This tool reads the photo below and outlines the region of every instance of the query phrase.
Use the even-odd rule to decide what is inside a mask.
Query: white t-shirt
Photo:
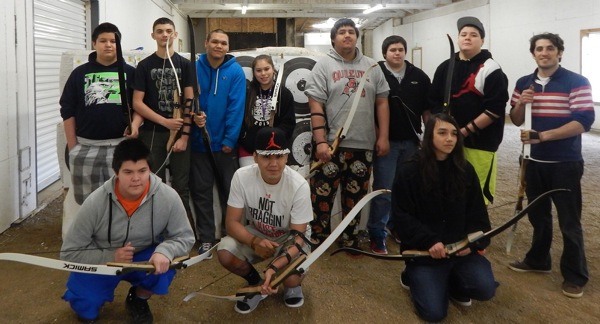
[[[249,223],[248,230],[254,235],[267,238],[282,244],[288,237],[290,224],[301,224],[310,222],[313,218],[309,184],[299,173],[286,166],[279,183],[272,185],[265,183],[260,175],[260,171],[256,163],[239,169],[234,173],[227,205],[237,208],[243,208],[245,216]],[[310,238],[310,225],[307,225],[305,236]]]

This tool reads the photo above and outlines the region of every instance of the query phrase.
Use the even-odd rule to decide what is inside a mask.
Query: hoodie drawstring
[[[217,72],[215,80],[215,89],[213,95],[215,95],[216,97],[218,88],[219,74],[220,68],[216,70]]]
[[[112,193],[109,193],[109,214],[108,233],[108,238],[109,246],[113,245],[112,244],[111,237],[112,219],[113,214],[112,211]]]
[[[154,195],[152,195],[151,200],[151,227],[152,241],[152,245],[154,246],[158,245],[155,243],[154,236],[155,238],[154,233]]]
[[[112,193],[109,193],[109,213],[108,234],[108,239],[109,245],[112,245],[112,241],[111,234],[112,230],[113,210],[112,197]],[[151,198],[151,229],[152,245],[155,246],[157,245],[154,238],[155,238],[154,231],[154,195],[152,195]],[[128,233],[127,235],[126,239],[127,241]],[[125,241],[123,245],[124,247],[125,243]]]

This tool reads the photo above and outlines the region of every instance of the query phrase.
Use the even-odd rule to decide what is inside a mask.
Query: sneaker
[[[98,323],[97,319],[86,319],[80,316],[78,316],[78,321],[79,323],[90,324]]]
[[[355,237],[354,239],[348,239],[342,240],[338,242],[340,248],[349,247],[347,248],[352,248],[356,250],[362,250],[359,246],[358,241]],[[346,254],[352,257],[362,256],[359,252],[352,251],[346,251]]]
[[[377,239],[371,239],[371,242],[370,247],[372,252],[376,254],[385,255],[389,254],[388,253],[385,240]]]
[[[466,297],[457,295],[453,295],[451,293],[449,297],[451,301],[459,305],[464,307],[468,307],[472,305],[472,301],[471,298]]]
[[[151,323],[153,322],[153,316],[150,310],[147,300],[137,297],[136,292],[136,287],[132,286],[130,289],[126,299],[126,307],[128,312],[131,317],[132,323],[140,324]]]
[[[359,243],[368,243],[370,240],[370,236],[368,230],[359,230],[356,236],[356,239],[357,237]]]
[[[213,244],[211,243],[201,243],[200,247],[198,251],[199,256],[200,255],[210,250],[213,246]],[[212,252],[211,252],[206,259],[212,259],[213,255]]]
[[[386,228],[386,230],[388,234],[389,235],[390,235],[394,242],[398,244],[401,244],[401,241],[399,237],[394,234],[396,233],[392,232],[389,228]]]
[[[523,261],[517,261],[509,263],[508,267],[513,270],[519,272],[533,272],[544,273],[548,273],[552,272],[550,267],[544,268],[533,267],[529,265]]]
[[[304,298],[301,285],[296,287],[288,288],[287,286],[284,290],[284,302],[287,307],[297,308],[302,306],[304,302]]]
[[[567,296],[573,298],[579,298],[583,296],[583,287],[574,284],[566,281],[562,283],[562,293]]]
[[[409,283],[408,279],[408,275],[405,269],[404,271],[402,271],[400,278],[400,283],[402,287],[403,288],[410,291]]]
[[[247,314],[255,310],[260,302],[261,301],[267,297],[267,295],[263,295],[257,294],[251,297],[247,297],[243,300],[241,301],[237,301],[234,310],[239,313],[243,314]]]

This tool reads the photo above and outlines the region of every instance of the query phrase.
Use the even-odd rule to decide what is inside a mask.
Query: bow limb
[[[194,257],[190,258],[189,257],[182,260],[178,260],[179,267],[176,269],[186,269],[186,268],[194,265],[208,258],[218,246],[219,244],[217,243],[210,249],[202,254],[198,255]],[[176,260],[175,258],[172,263],[176,263],[177,258]]]
[[[517,196],[517,200],[514,212],[517,216],[523,209],[523,200],[524,202],[526,184],[525,177],[525,172],[528,160],[523,156],[521,161],[519,173],[519,184]],[[508,233],[506,244],[506,253],[510,254],[516,231],[518,222],[515,222]]]
[[[443,112],[447,114],[451,115],[451,107],[450,105],[452,90],[453,72],[455,64],[455,50],[453,41],[450,35],[446,34],[449,41],[450,49],[450,57],[447,71],[446,72],[446,77],[445,82],[444,93]]]
[[[242,301],[247,297],[243,296],[231,295],[224,296],[220,295],[216,295],[200,292],[193,292],[189,294],[182,300],[186,302],[199,295],[217,299],[222,299],[232,301]]]
[[[523,144],[522,153],[519,176],[519,185],[517,199],[517,203],[515,207],[515,214],[519,213],[522,209],[522,203],[524,199],[526,186],[525,173],[528,161],[532,157],[530,156],[531,148],[531,144]],[[525,118],[524,127],[526,130],[530,130],[532,126],[532,103],[527,103],[525,106],[525,113],[524,111]],[[506,253],[510,254],[512,246],[516,232],[518,222],[515,222],[511,229],[508,233],[506,244]],[[533,85],[531,85],[529,89],[533,90]]]
[[[371,192],[363,197],[342,220],[332,233],[322,242],[320,243],[319,247],[312,252],[303,263],[298,266],[299,273],[304,273],[308,267],[328,249],[342,233],[350,223],[360,212],[367,203],[375,197],[381,194],[391,193],[391,191],[386,189],[380,189]]]
[[[284,63],[282,63],[277,73],[277,76],[275,84],[271,101],[270,115],[269,122],[269,127],[274,127],[274,120],[277,110],[277,105],[280,92],[280,90],[284,69]]]
[[[481,231],[468,234],[466,238],[460,241],[446,245],[446,252],[449,257],[453,256],[480,240],[494,237],[518,222],[523,217],[534,207],[543,200],[555,193],[564,192],[570,192],[570,189],[554,189],[543,193],[530,203],[522,210],[505,223],[485,233]],[[371,257],[390,261],[397,260],[397,261],[427,257],[431,257],[428,251],[410,250],[405,250],[403,254],[397,255],[381,255],[361,250],[344,247],[334,251],[331,255],[333,255],[343,251],[349,251],[354,252]]]
[[[126,87],[125,78],[124,67],[125,61],[122,53],[121,38],[121,34],[117,32],[115,35],[116,40],[117,60],[117,65],[119,88],[122,109],[126,109],[126,113],[128,117],[128,133],[131,134],[132,130],[132,111],[129,105],[128,95]]]
[[[175,78],[177,89],[173,93],[173,110],[172,119],[179,119],[183,117],[181,103],[182,92],[176,68],[172,60],[169,46],[170,36],[166,43],[166,53],[167,57],[172,69]],[[170,152],[181,130],[170,130],[170,134],[167,143],[166,148],[167,152]]]
[[[135,271],[154,272],[155,268],[152,264],[146,263],[120,263],[110,262],[105,265],[88,264],[66,261],[18,253],[0,253],[0,260],[11,261],[23,263],[47,268],[64,271],[82,273],[104,275],[119,275]],[[173,264],[169,268],[174,268],[177,266]]]

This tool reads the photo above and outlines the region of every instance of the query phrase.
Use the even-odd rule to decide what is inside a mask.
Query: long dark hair
[[[256,56],[251,64],[252,74],[252,80],[248,89],[247,94],[249,100],[246,101],[245,123],[250,126],[252,122],[252,110],[255,104],[256,97],[260,92],[260,84],[255,75],[254,70],[258,61],[265,60],[272,68],[274,72],[273,78],[275,78],[278,72],[275,70],[275,66],[272,58],[270,55],[263,54]]]
[[[440,194],[451,199],[459,196],[463,194],[466,186],[465,172],[466,160],[464,156],[464,149],[463,138],[458,125],[454,118],[447,114],[442,113],[431,116],[425,125],[425,129],[422,144],[422,148],[418,155],[419,164],[425,192],[427,193]],[[448,174],[440,174],[439,164],[436,158],[435,149],[433,142],[434,131],[436,124],[443,121],[452,124],[458,132],[456,145],[449,155],[447,159],[450,168]]]

